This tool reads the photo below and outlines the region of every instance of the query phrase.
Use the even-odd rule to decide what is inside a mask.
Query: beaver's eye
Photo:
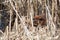
[[[43,19],[41,18],[38,20],[43,21]]]

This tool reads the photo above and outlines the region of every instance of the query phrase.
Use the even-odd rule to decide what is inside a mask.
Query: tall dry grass
[[[7,8],[8,10],[9,15],[10,13],[10,17],[9,20],[10,18],[9,22],[9,26],[8,24],[4,33],[2,32],[1,31],[2,37],[0,37],[0,40],[54,40],[58,38],[59,36],[60,35],[56,35],[57,28],[58,14],[57,16],[58,10],[57,0],[50,0],[53,2],[49,3],[51,1],[49,0],[6,0],[3,2],[1,3],[8,6]],[[46,14],[46,18],[47,24],[46,22],[47,25],[43,28],[40,27],[41,26],[34,27],[33,23],[34,25],[33,20],[33,19],[35,15],[40,15],[41,13],[44,14]],[[11,27],[12,23],[13,17],[12,19],[13,15],[14,13],[16,16],[14,20],[15,20],[13,27],[12,25]],[[38,13],[38,8],[40,10]],[[39,7],[40,6],[42,7]],[[7,15],[7,14],[6,13],[6,15]],[[12,28],[12,29],[11,30],[11,28]],[[39,28],[39,31],[38,29]],[[47,30],[46,31],[46,29],[47,29]]]

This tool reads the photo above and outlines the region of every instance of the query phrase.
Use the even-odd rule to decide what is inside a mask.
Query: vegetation
[[[60,0],[0,0],[0,33],[1,37],[0,35],[0,40],[56,40],[60,40],[59,38],[60,36],[59,32],[60,34]]]

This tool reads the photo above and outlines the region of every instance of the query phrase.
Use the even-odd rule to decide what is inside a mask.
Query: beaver
[[[46,25],[46,19],[45,14],[40,14],[42,15],[36,15],[33,19],[33,23],[36,28],[39,24],[40,25],[42,26]]]

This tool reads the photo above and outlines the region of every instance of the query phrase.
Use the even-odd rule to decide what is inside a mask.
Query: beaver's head
[[[45,15],[36,15],[33,19],[34,26],[38,26],[39,25],[43,26],[46,25],[46,19]]]

